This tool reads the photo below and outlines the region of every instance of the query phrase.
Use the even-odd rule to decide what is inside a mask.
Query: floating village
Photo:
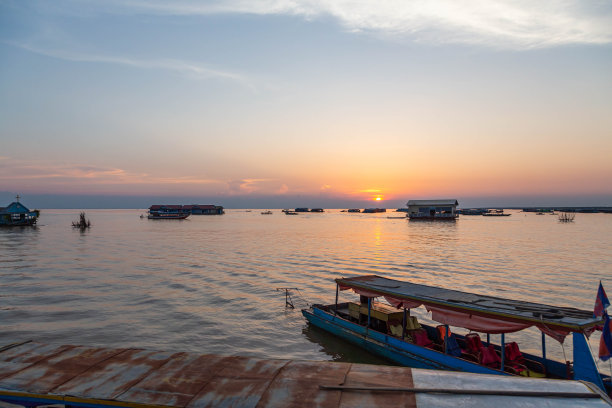
[[[596,330],[602,331],[599,355],[610,358],[612,351],[612,334],[607,309],[610,303],[600,282],[594,311],[491,296],[367,274],[337,278],[330,283],[329,303],[312,304],[300,311],[307,323],[390,362],[393,366],[346,363],[267,359],[126,348],[121,349],[72,345],[58,345],[24,341],[0,346],[0,401],[25,407],[56,405],[72,407],[373,407],[489,407],[496,406],[612,407],[612,382],[610,376],[601,372],[587,339]],[[411,200],[392,217],[418,222],[457,222],[460,216],[508,217],[503,209],[459,209],[457,199]],[[148,220],[186,220],[191,216],[225,214],[224,207],[217,205],[156,205],[139,217]],[[16,228],[35,228],[40,212],[26,207],[18,198],[0,211],[0,226]],[[506,335],[530,328],[539,330],[540,353],[527,353],[514,341],[507,341]],[[557,215],[559,222],[571,222],[579,212],[612,212],[605,208],[535,208],[522,210],[540,215]],[[551,342],[562,342],[571,337],[572,351],[566,361],[558,361],[546,355]],[[282,214],[325,213],[323,208],[282,209]],[[341,212],[367,214],[387,212],[384,208],[352,209]],[[414,311],[420,308],[430,314],[433,325],[419,320]],[[352,302],[339,302],[340,291],[355,294]],[[74,227],[90,228],[89,221],[83,213]],[[290,288],[285,288],[286,307],[293,308]],[[265,210],[260,215],[274,214],[273,210]]]

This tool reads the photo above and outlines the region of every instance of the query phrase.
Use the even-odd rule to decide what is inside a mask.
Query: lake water
[[[465,291],[592,310],[599,279],[612,293],[612,214],[577,214],[574,223],[560,223],[556,216],[512,211],[510,217],[463,216],[455,223],[412,222],[395,218],[403,213],[355,214],[334,210],[288,217],[276,209],[272,215],[262,215],[259,211],[229,210],[223,216],[193,216],[183,221],[158,221],[139,218],[145,210],[87,210],[93,228],[83,233],[71,228],[71,222],[79,217],[76,210],[43,210],[37,228],[0,229],[0,344],[30,339],[50,343],[143,348],[277,358],[383,363],[378,359],[307,324],[299,310],[305,303],[334,303],[336,277],[363,274],[374,274]],[[518,341],[522,349],[539,353],[540,333],[531,329],[506,336],[507,341]],[[294,298],[297,309],[286,309],[280,287],[298,287],[303,298]],[[548,354],[563,360],[563,346],[549,338]],[[592,351],[597,354],[598,332],[591,337]],[[341,300],[357,299],[355,294],[341,292]],[[569,337],[565,346],[568,359],[572,359]],[[426,320],[426,311],[415,313]],[[609,365],[599,363],[606,373]]]

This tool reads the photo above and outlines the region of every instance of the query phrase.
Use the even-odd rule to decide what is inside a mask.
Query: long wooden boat
[[[180,220],[188,218],[191,215],[188,213],[150,213],[147,218],[149,219],[158,220]]]
[[[302,311],[308,322],[398,364],[419,368],[449,370],[476,373],[579,380],[591,382],[609,395],[612,391],[610,376],[601,374],[590,351],[585,335],[590,333],[603,323],[601,318],[593,318],[593,312],[469,293],[370,275],[336,279],[336,303],[329,305],[314,305]],[[534,326],[541,330],[542,355],[521,353],[516,342],[505,343],[505,334],[519,331]],[[573,342],[573,362],[560,362],[546,357],[546,336],[561,342],[571,333]],[[410,314],[410,309],[423,306],[431,313],[432,320],[441,324],[435,327],[423,324]],[[338,291],[350,289],[361,296],[358,302],[338,303]],[[464,335],[452,333],[449,326],[463,328],[471,331]],[[500,334],[500,341],[497,345],[491,342],[491,334]],[[384,298],[388,304],[373,300],[380,297]],[[479,333],[486,335],[482,340]]]

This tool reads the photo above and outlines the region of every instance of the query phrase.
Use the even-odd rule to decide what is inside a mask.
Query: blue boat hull
[[[395,337],[364,327],[315,307],[311,310],[305,309],[301,311],[306,319],[312,324],[386,359],[401,365],[418,368],[446,370],[488,374],[506,375],[510,374],[461,359],[433,350],[405,342]]]

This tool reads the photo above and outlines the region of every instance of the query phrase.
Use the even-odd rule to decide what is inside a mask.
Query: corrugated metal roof
[[[506,407],[545,406],[566,407],[611,407],[597,389],[575,381],[537,379],[422,370],[405,367],[370,365],[316,361],[274,360],[233,356],[227,357],[207,354],[181,353],[135,349],[117,349],[68,345],[60,346],[29,342],[0,348],[0,400],[14,403],[59,404],[95,407],[260,407],[369,407],[490,407],[496,404]]]
[[[458,205],[458,201],[455,199],[440,199],[438,200],[410,200],[407,202],[407,206],[417,205],[418,206],[428,206],[451,205]]]
[[[593,318],[592,311],[579,310],[574,308],[562,307],[495,297],[430,286],[381,277],[374,275],[352,277],[336,279],[337,283],[345,287],[361,289],[378,294],[382,296],[387,295],[393,298],[419,302],[426,305],[449,309],[504,320],[527,322],[533,324],[542,323],[551,328],[559,328],[579,332],[598,324],[602,324],[602,318]]]

